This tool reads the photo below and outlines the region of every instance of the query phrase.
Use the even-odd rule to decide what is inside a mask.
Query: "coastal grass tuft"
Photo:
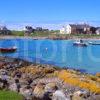
[[[0,91],[0,100],[24,100],[23,96],[22,96],[17,93],[10,91]]]

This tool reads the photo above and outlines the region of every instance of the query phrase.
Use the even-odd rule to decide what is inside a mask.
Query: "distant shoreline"
[[[65,38],[59,37],[60,38],[56,37],[42,37],[36,36],[38,37],[26,36],[0,36],[0,39],[30,39],[37,40],[44,39],[57,40],[75,40],[79,39],[88,40],[100,40],[100,37],[86,37],[88,38],[84,37],[81,38],[76,36],[71,37],[73,36]]]

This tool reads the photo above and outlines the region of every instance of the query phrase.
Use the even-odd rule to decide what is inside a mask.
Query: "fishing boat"
[[[0,52],[3,53],[12,53],[16,51],[17,49],[17,47],[15,45],[14,47],[6,48],[0,48]]]
[[[80,46],[84,47],[88,46],[88,44],[83,42],[83,40],[80,40],[73,43],[74,46]]]

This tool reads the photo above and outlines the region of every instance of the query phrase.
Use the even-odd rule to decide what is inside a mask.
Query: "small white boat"
[[[83,42],[83,40],[80,40],[73,43],[74,46],[81,46],[85,47],[89,45],[88,44]]]
[[[100,43],[95,43],[97,42],[92,43],[94,42],[89,42],[89,44],[94,45],[100,45]]]
[[[92,44],[94,42],[89,42],[87,43]]]

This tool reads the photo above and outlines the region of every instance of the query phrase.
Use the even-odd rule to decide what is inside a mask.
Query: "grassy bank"
[[[73,34],[69,35],[65,34],[59,34],[59,31],[39,31],[37,32],[36,30],[35,32],[30,34],[29,36],[32,37],[49,37],[53,38],[51,37],[65,38],[100,38],[100,35],[92,34]],[[12,36],[24,36],[24,31],[12,31]]]
[[[24,36],[24,31],[12,31],[12,35],[15,36]]]
[[[24,100],[23,97],[24,96],[22,96],[17,93],[9,91],[0,91],[0,100]]]

